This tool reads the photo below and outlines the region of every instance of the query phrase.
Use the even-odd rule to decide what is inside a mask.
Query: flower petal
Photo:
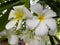
[[[49,30],[53,30],[57,29],[56,21],[52,18],[48,18],[50,19],[46,19],[45,23],[48,27],[49,28],[51,29]]]
[[[54,30],[50,30],[49,33],[51,35],[56,35],[57,29],[56,30],[52,31]]]
[[[30,40],[30,35],[28,31],[28,34],[25,30],[26,33],[23,32],[22,36],[21,34],[19,38],[24,40],[24,42],[29,42]]]
[[[15,11],[13,10],[11,10],[9,14],[8,20],[12,19],[10,18],[15,18]]]
[[[13,10],[20,11],[18,10],[23,11],[24,15],[23,19],[24,18],[32,18],[32,15],[27,8],[23,5],[22,6],[18,6],[12,7],[15,9]]]
[[[20,28],[22,24],[22,20],[19,20],[17,28],[17,30],[20,29]]]
[[[25,5],[21,5],[19,6],[14,6],[13,9],[16,10],[22,10],[24,6]]]
[[[45,35],[40,37],[44,40],[45,41],[46,41],[50,38],[48,38],[48,34]]]
[[[32,18],[33,16],[29,10],[25,7],[23,7],[23,10],[26,18]]]
[[[41,40],[40,41],[38,40],[33,40],[29,42],[28,45],[45,45],[45,42]]]
[[[0,36],[6,36],[6,30],[2,30],[4,31],[0,32]]]
[[[43,13],[44,13],[46,18],[55,17],[57,16],[55,12],[52,10],[48,9],[44,9]]]
[[[39,21],[36,19],[28,19],[26,22],[27,26],[31,29],[33,29],[38,25]]]
[[[43,23],[42,23],[36,28],[35,33],[37,36],[43,36],[47,34],[48,33],[48,29],[46,25]]]
[[[44,40],[40,37],[39,36],[35,36],[36,43],[35,41],[36,45],[45,45],[45,40]]]
[[[9,44],[14,45],[18,44],[18,36],[16,35],[11,35],[11,36],[8,40]]]
[[[35,39],[29,41],[28,44],[29,45],[45,45],[45,41],[44,41],[39,37],[36,36]]]
[[[42,13],[43,9],[43,7],[38,3],[34,5],[31,5],[30,9],[34,12],[38,14],[39,15]]]
[[[17,21],[18,20],[11,20],[11,21],[7,23],[6,28],[7,29],[9,30],[10,29],[15,26],[15,25]]]
[[[33,0],[35,1],[31,0],[30,1],[31,6],[32,5],[36,4],[39,0]]]

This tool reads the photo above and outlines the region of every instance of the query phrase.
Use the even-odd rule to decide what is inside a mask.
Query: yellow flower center
[[[39,19],[40,22],[42,22],[46,19],[44,15],[40,15],[38,19]]]
[[[16,14],[16,18],[17,20],[21,20],[23,18],[24,14],[24,12],[22,11],[18,11]]]

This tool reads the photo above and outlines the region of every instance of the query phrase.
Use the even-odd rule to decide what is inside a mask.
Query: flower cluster
[[[30,9],[32,12],[37,14],[37,16],[33,16],[33,15],[24,5],[12,7],[14,8],[10,11],[8,19],[9,21],[6,26],[7,31],[8,33],[7,34],[8,42],[12,45],[18,45],[18,41],[19,37],[21,40],[22,38],[25,43],[26,41],[26,45],[27,45],[28,42],[28,45],[45,45],[45,40],[43,39],[47,39],[45,38],[49,35],[47,34],[54,35],[55,35],[57,31],[57,28],[56,21],[52,18],[56,16],[56,13],[52,10],[47,8],[43,9],[43,6],[41,4],[37,3],[33,5],[31,5]],[[24,18],[25,20],[26,18],[25,23],[26,21],[26,27],[25,25],[26,29],[22,30],[22,26]],[[16,33],[18,33],[15,31],[19,31],[17,32],[21,31],[20,32],[18,36]],[[23,26],[24,26],[24,25],[23,24]]]

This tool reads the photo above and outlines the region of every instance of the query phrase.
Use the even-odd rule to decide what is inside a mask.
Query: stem
[[[55,45],[55,43],[52,36],[48,34],[48,35],[50,39],[51,45]]]
[[[60,43],[60,39],[59,41],[58,37],[54,36],[54,37],[58,43]]]

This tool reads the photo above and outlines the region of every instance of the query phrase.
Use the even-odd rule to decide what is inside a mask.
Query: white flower
[[[28,43],[28,45],[45,45],[45,41],[43,40],[39,37],[35,36],[34,39],[30,40]]]
[[[19,38],[24,40],[24,42],[29,42],[30,38],[28,37],[30,36],[29,32],[23,32],[23,34],[19,35]]]
[[[34,5],[32,5],[30,9],[38,15],[39,16],[34,17],[31,21],[31,19],[26,20],[28,21],[26,23],[28,27],[29,25],[30,30],[31,29],[37,28],[35,30],[35,34],[38,36],[43,36],[48,34],[49,33],[51,35],[55,35],[55,34],[57,30],[56,21],[51,17],[55,17],[56,15],[56,13],[50,9],[43,9],[43,7],[38,3]]]
[[[8,40],[9,44],[14,45],[18,45],[18,36],[16,35],[11,35],[9,39],[8,37]]]
[[[13,7],[13,11],[12,9],[9,15],[8,20],[12,20],[6,25],[6,29],[10,29],[16,25],[17,22],[18,24],[17,29],[19,29],[20,28],[22,23],[22,19],[29,18],[33,17],[32,16],[28,9],[23,5],[21,6],[17,6]]]
[[[6,36],[6,30],[2,30],[4,31],[0,32],[0,36]]]
[[[35,34],[30,34],[33,32],[27,32],[29,31],[25,32],[22,32],[25,34],[20,35],[20,39],[24,39],[23,40],[26,44],[24,45],[45,45],[45,40],[41,40],[43,39],[39,37],[34,35]]]
[[[32,5],[36,4],[39,0],[30,0],[30,4]]]

